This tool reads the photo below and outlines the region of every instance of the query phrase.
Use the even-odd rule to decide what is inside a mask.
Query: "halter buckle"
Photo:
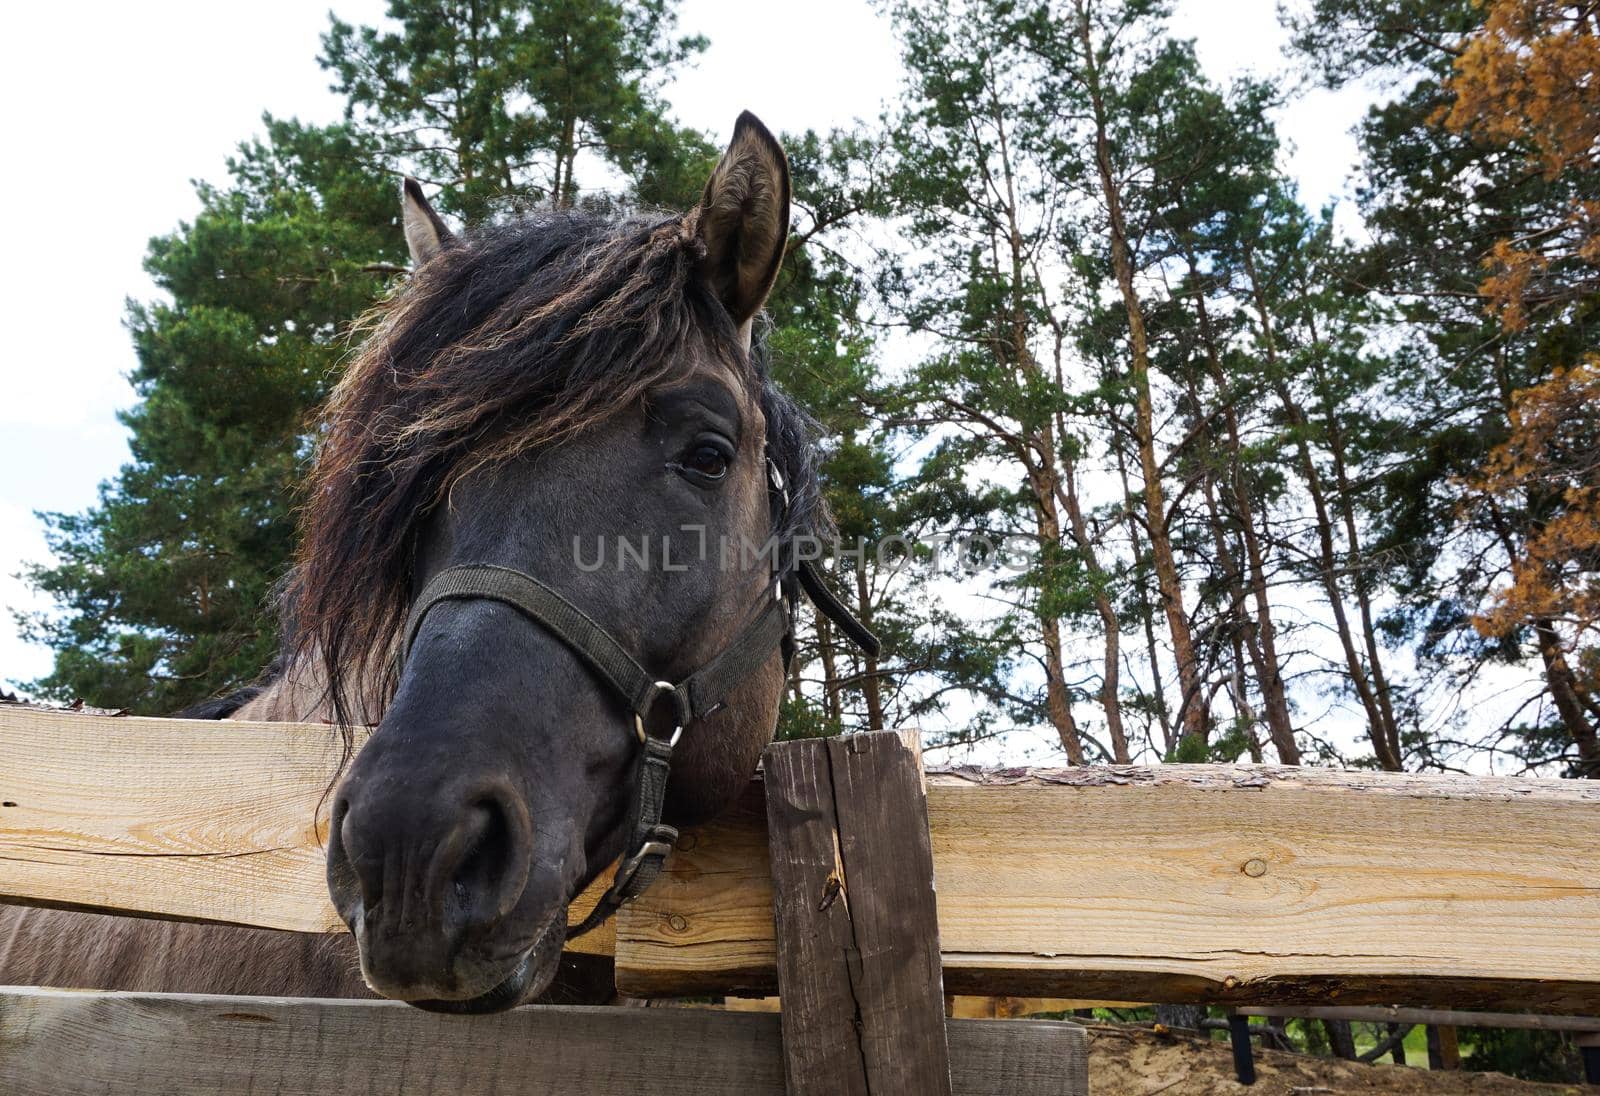
[[[659,840],[650,840],[641,845],[637,851],[620,865],[613,881],[612,888],[623,902],[631,901],[636,895],[629,892],[640,869],[648,857],[666,858],[673,850],[673,846],[670,842]]]
[[[662,695],[670,696],[674,701],[675,708],[681,711],[682,706],[678,704],[678,689],[672,682],[658,680],[653,682],[651,691],[646,697],[640,711],[635,712],[635,730],[641,745],[650,737],[644,725],[643,712],[648,711]],[[674,725],[674,729],[667,741],[668,748],[676,746],[684,730],[684,726],[681,722]]]

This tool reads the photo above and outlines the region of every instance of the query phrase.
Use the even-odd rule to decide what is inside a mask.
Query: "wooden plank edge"
[[[1600,982],[1576,980],[1525,980],[1401,974],[1392,975],[1304,974],[1221,980],[1176,971],[1050,967],[1028,966],[1035,956],[957,953],[943,954],[945,993],[953,995],[1042,997],[1240,1006],[1388,1005],[1398,1001],[1419,1007],[1525,1010],[1567,1015],[1600,1013]],[[627,965],[625,959],[617,967],[618,991],[626,996],[645,998],[722,994],[757,997],[779,992],[774,969],[754,962],[723,970],[685,970]],[[1066,957],[1052,957],[1051,964],[1061,964]]]
[[[1181,787],[1204,791],[1326,790],[1407,798],[1515,801],[1556,801],[1600,804],[1600,782],[1579,779],[1524,776],[1489,776],[1437,773],[1397,773],[1312,766],[1210,763],[1204,764],[1114,765],[990,769],[968,766],[928,767],[925,778],[929,787],[1057,787],[1062,788]]]
[[[1396,1007],[1278,1007],[1244,1006],[1234,1010],[1241,1015],[1259,1017],[1285,1017],[1373,1023],[1403,1023],[1453,1027],[1495,1027],[1600,1034],[1600,1017]]]

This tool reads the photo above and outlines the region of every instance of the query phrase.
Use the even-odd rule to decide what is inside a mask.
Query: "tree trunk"
[[[1306,438],[1309,421],[1284,379],[1278,365],[1274,329],[1254,263],[1252,249],[1246,244],[1243,253],[1244,265],[1262,331],[1263,343],[1275,393],[1295,433],[1297,457],[1315,514],[1319,556],[1319,575],[1332,612],[1351,682],[1367,716],[1369,737],[1381,769],[1400,772],[1402,766],[1392,714],[1380,701],[1354,642],[1338,577],[1339,568],[1333,540],[1333,527],[1323,482]],[[1381,675],[1369,613],[1364,603],[1369,664]],[[1352,554],[1359,548],[1353,521],[1353,507],[1348,507],[1346,535]],[[1314,348],[1321,351],[1314,320],[1310,331]]]
[[[1225,577],[1229,601],[1227,615],[1235,630],[1235,641],[1248,651],[1250,663],[1265,698],[1265,683],[1268,679],[1259,642],[1256,622],[1250,616],[1246,606],[1247,596],[1238,562],[1228,544],[1226,523],[1216,500],[1214,481],[1209,473],[1202,473],[1201,493],[1206,503],[1206,511],[1218,564]],[[1253,725],[1258,719],[1246,698],[1245,707],[1239,712]],[[1277,743],[1278,735],[1268,722],[1268,735]],[[1243,695],[1243,689],[1231,686],[1230,693],[1238,697]],[[1191,391],[1198,407],[1198,394]],[[1236,668],[1241,663],[1236,657]]]
[[[867,709],[869,731],[885,730],[878,659],[870,655],[863,655],[864,668],[862,690]],[[864,557],[857,555],[855,569],[858,619],[870,631],[873,621],[873,609],[870,590],[867,580]]]
[[[1394,1064],[1403,1066],[1407,1064],[1407,1060],[1404,1039],[1409,1033],[1412,1025],[1389,1024],[1388,1029],[1392,1045],[1390,1051],[1391,1057]]]
[[[1244,654],[1239,631],[1235,630],[1233,641],[1234,655],[1234,672],[1231,677],[1231,688],[1235,708],[1244,724],[1248,748],[1252,762],[1258,764],[1264,761],[1260,740],[1255,731],[1258,719],[1249,700],[1247,686],[1244,674]]]
[[[1284,764],[1298,764],[1300,759],[1288,718],[1287,705],[1282,695],[1281,680],[1263,644],[1259,618],[1252,619],[1246,606],[1247,596],[1241,569],[1227,539],[1227,524],[1217,503],[1214,480],[1209,471],[1202,473],[1202,490],[1218,562],[1226,577],[1230,601],[1228,616],[1236,622],[1268,712],[1267,727],[1280,761]],[[1190,385],[1191,399],[1197,409],[1201,406],[1198,391]],[[1202,428],[1197,436],[1203,441],[1210,433]],[[1272,684],[1277,682],[1278,694],[1274,700]],[[1247,715],[1253,725],[1256,717],[1252,711]]]
[[[1600,738],[1586,713],[1571,670],[1566,661],[1554,623],[1550,620],[1541,618],[1534,621],[1535,632],[1548,686],[1562,724],[1577,746],[1580,760],[1580,776],[1600,780]]]
[[[1135,582],[1135,590],[1139,605],[1141,623],[1144,631],[1152,684],[1152,701],[1157,723],[1162,734],[1163,757],[1171,756],[1176,747],[1176,739],[1167,708],[1160,660],[1154,629],[1154,610],[1147,597],[1147,586],[1141,582]],[[1136,563],[1144,554],[1134,500],[1120,446],[1114,446],[1124,501],[1124,510],[1133,556]]]
[[[577,113],[572,94],[572,40],[570,34],[564,34],[562,44],[562,70],[567,82],[567,94],[563,106],[562,133],[557,154],[555,181],[555,190],[552,196],[552,207],[558,209],[570,208],[574,201],[574,174],[576,153]]]
[[[1308,317],[1307,324],[1313,347],[1319,351],[1310,357],[1312,377],[1321,395],[1324,430],[1333,467],[1335,494],[1345,534],[1347,551],[1346,568],[1353,576],[1352,586],[1356,595],[1368,665],[1388,754],[1393,760],[1396,772],[1403,767],[1403,753],[1389,685],[1383,667],[1377,641],[1366,569],[1355,517],[1355,494],[1348,475],[1345,444],[1322,359],[1320,335],[1314,318]],[[1257,283],[1252,250],[1246,247],[1244,257],[1247,271],[1253,283]]]
[[[1352,1029],[1349,1021],[1325,1020],[1322,1023],[1328,1036],[1330,1047],[1334,1056],[1343,1060],[1353,1061],[1358,1058]]]
[[[1282,764],[1299,765],[1300,755],[1295,738],[1276,646],[1276,630],[1271,615],[1263,555],[1256,526],[1254,507],[1243,478],[1240,432],[1237,412],[1221,362],[1203,290],[1194,295],[1209,374],[1223,403],[1223,417],[1226,430],[1227,480],[1243,542],[1249,574],[1249,587],[1255,609],[1254,626],[1246,636],[1266,710],[1268,730]],[[1192,253],[1186,256],[1192,278],[1198,278],[1198,264]],[[1216,506],[1208,485],[1207,496],[1212,513],[1213,529],[1217,529]],[[1196,393],[1195,406],[1197,416],[1205,413]],[[1237,579],[1241,574],[1236,564],[1230,564],[1230,571]]]
[[[1073,540],[1084,560],[1085,568],[1095,587],[1094,602],[1104,630],[1104,655],[1100,698],[1105,714],[1114,763],[1131,764],[1131,756],[1121,714],[1119,686],[1120,668],[1120,622],[1112,601],[1105,588],[1105,574],[1101,567],[1083,515],[1077,488],[1074,463],[1065,459],[1058,492],[1064,503]]]
[[[1179,1029],[1197,1032],[1201,1031],[1201,1023],[1206,1017],[1206,1007],[1197,1005],[1155,1005],[1155,1021],[1170,1029]]]
[[[1047,713],[1071,764],[1082,765],[1084,760],[1081,738],[1072,712],[1070,694],[1066,685],[1059,618],[1055,613],[1041,609],[1037,614],[1041,638],[1045,651]],[[1061,532],[1053,492],[1048,484],[1040,482],[1040,476],[1036,473],[1029,476],[1035,502],[1038,540],[1043,557],[1047,559],[1060,548]]]
[[[842,721],[841,702],[841,689],[836,666],[836,654],[833,640],[831,623],[823,613],[814,613],[818,641],[819,655],[824,673],[824,716],[837,724]]]
[[[1330,605],[1350,680],[1366,714],[1370,740],[1380,767],[1387,771],[1401,771],[1401,759],[1394,751],[1389,726],[1355,644],[1338,579],[1339,567],[1333,539],[1332,522],[1321,477],[1304,435],[1308,420],[1287,386],[1279,380],[1275,385],[1279,401],[1291,425],[1296,428],[1296,448],[1302,476],[1313,504],[1318,542],[1318,569],[1325,596]]]
[[[1058,623],[1053,619],[1040,618],[1041,631],[1046,653],[1047,693],[1047,711],[1070,764],[1083,765],[1085,761],[1080,737],[1071,708],[1070,696],[1065,682]]]
[[[1113,268],[1128,321],[1135,408],[1135,436],[1142,479],[1146,524],[1161,603],[1172,639],[1181,689],[1180,719],[1185,735],[1205,742],[1208,736],[1208,721],[1199,664],[1183,602],[1182,586],[1166,523],[1166,510],[1160,470],[1155,451],[1149,351],[1143,312],[1133,281],[1133,265],[1119,187],[1114,178],[1104,100],[1094,45],[1091,39],[1089,13],[1082,0],[1078,0],[1079,31],[1087,89],[1095,121],[1095,154],[1100,186],[1107,207]]]
[[[1026,264],[1023,234],[1017,218],[1017,198],[1005,114],[996,89],[996,73],[988,69],[991,115],[995,128],[1004,194],[1001,207],[1005,220],[1003,244],[998,232],[991,236],[993,269],[998,278],[1008,278],[1011,289],[1009,313],[997,315],[996,352],[1001,361],[1033,384],[1044,375],[1031,347],[1028,301],[1023,298]],[[1047,419],[1040,429],[1027,433],[1015,454],[1026,469],[1036,515],[1041,558],[1047,562],[1061,547],[1061,526],[1056,494],[1058,480],[1056,439]],[[1084,764],[1082,743],[1072,710],[1070,693],[1066,685],[1059,615],[1042,607],[1036,613],[1045,654],[1047,712],[1071,764]]]

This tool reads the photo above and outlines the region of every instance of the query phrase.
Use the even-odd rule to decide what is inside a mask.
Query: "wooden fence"
[[[21,988],[0,994],[0,1089],[8,1096],[75,1096],[92,1093],[137,1096],[232,1096],[247,1093],[365,1096],[786,1096],[778,1015],[704,1010],[536,1007],[488,1016],[459,1017],[425,1013],[395,1002],[220,997],[180,994],[77,993]],[[1070,1079],[1084,1070],[1082,1030],[1050,1021],[968,1020],[949,1024],[952,1096],[1077,1096]]]
[[[938,920],[919,939],[936,940],[942,992],[1253,1005],[1403,1004],[1590,1014],[1600,1012],[1600,787],[1595,782],[1364,774],[1257,766],[1173,766],[927,773],[925,832]],[[326,899],[322,862],[327,810],[317,813],[341,752],[328,726],[110,718],[0,707],[0,900],[309,931],[343,931]],[[774,849],[767,818],[776,809],[757,780],[730,815],[686,835],[655,888],[578,946],[614,955],[618,990],[642,997],[775,992],[783,969],[774,935]],[[48,1080],[51,1058],[40,1033],[81,1031],[115,1013],[132,1045],[219,1048],[249,1042],[275,1061],[324,1051],[305,1040],[352,1023],[376,1038],[409,1023],[430,1043],[468,1031],[572,1047],[574,1014],[544,1010],[492,1020],[450,1020],[378,1004],[320,1003],[321,1019],[281,1002],[236,1008],[214,998],[80,997],[31,990],[0,1002],[0,1075],[19,1084],[24,1074]],[[591,1034],[606,1024],[664,1025],[660,1036],[744,1047],[733,1082],[754,1093],[782,1066],[771,1019],[748,1015],[688,1020],[669,1010],[580,1015]],[[996,1070],[992,1039],[951,1020],[948,1059],[955,1093],[973,1068]],[[1043,1056],[1059,1063],[1083,1052],[1081,1040],[1045,1025],[1005,1051],[1025,1074]],[[722,1092],[701,1063],[673,1065],[685,1091]],[[1080,1091],[1034,1073],[1003,1092]],[[816,778],[787,775],[783,796],[817,794]],[[614,1091],[572,1080],[568,1088],[498,1087],[494,1091]],[[833,825],[866,833],[885,821],[839,819]],[[509,1068],[510,1057],[474,1052],[487,1069]],[[794,973],[784,976],[787,1024],[791,1022]],[[807,878],[800,862],[778,865],[780,875]],[[885,940],[884,947],[915,949],[916,940]],[[656,1033],[638,1027],[637,1043],[656,1043]]]

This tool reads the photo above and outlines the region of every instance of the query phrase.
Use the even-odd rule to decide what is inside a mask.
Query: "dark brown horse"
[[[743,114],[697,208],[684,215],[610,219],[568,210],[455,238],[409,182],[403,193],[404,224],[416,272],[387,306],[329,403],[304,512],[300,555],[285,593],[283,673],[206,714],[239,718],[378,723],[333,798],[328,880],[335,905],[352,929],[364,981],[386,996],[467,1011],[507,1007],[543,992],[556,972],[570,900],[628,847],[641,800],[641,739],[666,739],[688,715],[665,797],[666,822],[688,824],[717,813],[747,781],[774,729],[786,667],[776,634],[737,655],[740,671],[713,704],[674,705],[626,699],[592,652],[543,616],[492,596],[444,597],[405,627],[420,593],[442,573],[521,573],[554,592],[558,616],[570,609],[652,678],[677,683],[735,648],[751,647],[751,625],[796,596],[781,545],[826,532],[807,421],[769,380],[751,330],[780,268],[788,233],[789,179],[783,151],[758,120]],[[115,921],[85,915],[7,910],[0,921],[0,981],[121,988],[333,995],[359,992],[350,943],[239,929]]]

